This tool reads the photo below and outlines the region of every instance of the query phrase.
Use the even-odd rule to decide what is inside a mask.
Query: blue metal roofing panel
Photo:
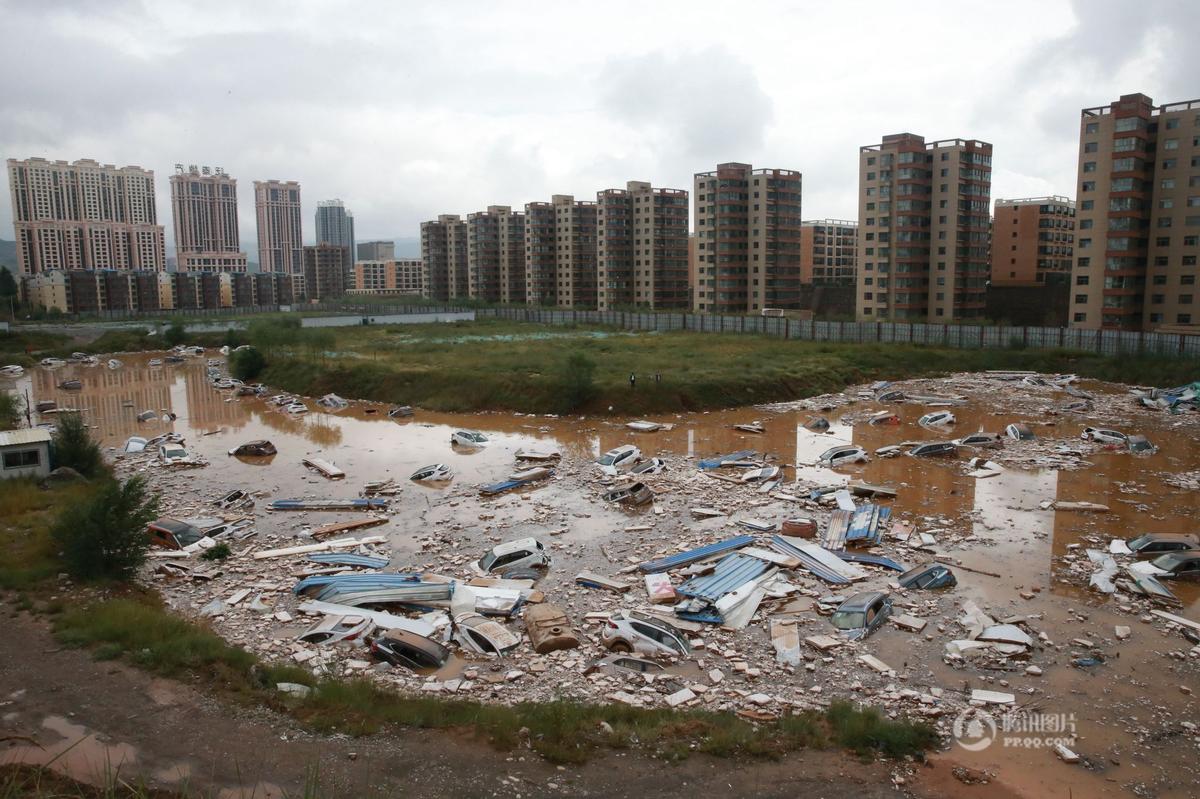
[[[742,450],[728,454],[716,456],[712,458],[703,459],[698,462],[698,467],[702,470],[718,468],[727,462],[740,460],[752,457],[757,454],[755,450]]]
[[[376,573],[374,574],[352,574],[316,575],[305,578],[299,581],[294,588],[294,594],[309,593],[316,589],[322,589],[331,585],[338,585],[346,588],[381,587],[388,587],[400,585],[410,585],[420,581],[420,574],[406,574]]]
[[[308,556],[308,560],[312,562],[330,565],[344,565],[365,568],[384,568],[390,561],[386,558],[350,553],[315,553]]]
[[[712,573],[693,578],[676,589],[677,594],[704,600],[710,603],[714,603],[723,596],[762,574],[769,568],[770,564],[763,560],[746,555],[735,553],[726,557],[719,562]]]
[[[890,516],[892,508],[874,505],[868,503],[856,509],[845,537],[846,542],[867,540],[872,543],[879,543],[882,538],[882,526]]]
[[[900,572],[907,571],[907,567],[887,557],[841,551],[834,551],[834,554],[844,561],[874,565],[894,570]]]
[[[672,555],[656,560],[643,563],[638,566],[639,570],[644,573],[656,573],[666,571],[715,555],[752,545],[755,540],[753,536],[742,535],[716,543]]]

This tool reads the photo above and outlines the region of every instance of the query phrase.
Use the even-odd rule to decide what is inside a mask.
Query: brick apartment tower
[[[522,212],[513,212],[510,206],[494,206],[484,211],[469,214],[467,220],[468,254],[468,290],[471,298],[488,302],[521,303],[526,302],[525,273],[526,254],[524,245],[525,219]]]
[[[747,163],[721,163],[715,171],[696,174],[694,180],[696,280],[692,307],[699,312],[740,314],[758,312],[765,308],[796,309],[801,303],[801,210],[802,176],[798,171],[779,169],[754,169]]]
[[[881,144],[860,147],[858,270],[856,307],[859,320],[903,320],[940,322],[984,316],[989,263],[988,254],[992,144],[976,140],[954,139],[926,142],[922,136],[904,133],[885,136]]]
[[[254,181],[260,272],[304,273],[301,213],[301,187],[296,181]]]
[[[551,202],[528,203],[525,207],[526,300],[528,304],[587,309],[596,309],[597,266],[597,206],[595,202],[577,201],[571,195],[553,195]]]
[[[688,277],[688,191],[679,189],[653,188],[649,182],[630,181],[624,189],[610,189],[597,193],[597,304],[602,311],[626,305],[653,309],[688,308],[690,300]]]
[[[469,285],[467,233],[467,225],[458,215],[446,214],[438,217],[436,221],[429,221],[421,224],[421,237],[422,259],[426,264],[427,297],[443,302],[469,297]]]
[[[1164,326],[1193,326],[1200,322],[1196,299],[1200,230],[1200,99],[1155,107],[1150,96],[1131,93],[1106,106],[1081,110],[1075,253],[1072,274],[1071,325],[1086,329],[1151,330]]]
[[[136,166],[117,167],[86,159],[69,162],[35,158],[7,160],[19,272],[27,276],[50,270],[94,270],[99,269],[164,271],[166,267],[164,229],[157,222],[153,172]]]
[[[993,285],[1064,285],[1070,282],[1075,231],[1075,203],[1063,195],[1012,200],[996,199],[992,234],[990,280]]]
[[[801,280],[802,284],[853,286],[856,279],[858,221],[826,219],[801,222]]]
[[[349,247],[324,243],[313,246],[305,246],[302,250],[305,295],[308,300],[324,300],[342,296],[348,287],[347,279],[352,273]]]
[[[247,256],[240,249],[237,207],[236,180],[218,168],[177,165],[175,174],[169,178],[176,249],[176,267],[178,271],[208,271],[242,273],[247,271]]]

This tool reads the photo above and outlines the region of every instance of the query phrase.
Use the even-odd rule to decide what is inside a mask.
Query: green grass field
[[[1154,357],[1116,359],[1063,350],[973,350],[888,344],[838,344],[781,340],[762,336],[680,332],[635,334],[599,327],[549,327],[494,319],[466,323],[325,329],[331,341],[326,355],[273,352],[263,380],[274,387],[315,397],[327,393],[446,411],[504,410],[542,413],[569,412],[638,414],[722,408],[807,397],[841,389],[853,383],[989,369],[1025,369],[1052,372],[1075,372],[1087,377],[1156,385],[1177,385],[1200,376],[1200,361]],[[591,391],[582,403],[571,399],[572,376],[566,365],[571,353],[581,353],[595,365]],[[636,387],[630,388],[629,374],[636,374]]]

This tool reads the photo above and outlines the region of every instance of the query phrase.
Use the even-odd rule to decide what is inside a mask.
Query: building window
[[[1089,284],[1089,275],[1077,275],[1076,278],[1076,285],[1083,286]]]
[[[1172,225],[1172,217],[1159,217],[1156,222],[1156,226],[1159,228],[1170,228]]]
[[[1177,314],[1176,323],[1179,324],[1191,324],[1191,315],[1187,313],[1180,313],[1182,314]]]
[[[1159,202],[1159,209],[1168,209],[1173,208],[1173,199],[1169,198],[1162,198]]]
[[[1088,295],[1084,294],[1076,294],[1075,297],[1075,304],[1086,304],[1088,300]]]
[[[1171,138],[1173,139],[1166,139],[1163,143],[1163,150],[1177,150],[1179,146],[1179,143],[1178,139]]]
[[[1170,247],[1170,237],[1157,237],[1155,240],[1155,246],[1162,247]]]
[[[1154,275],[1152,281],[1152,285],[1166,285],[1166,275]]]
[[[1192,304],[1193,300],[1193,294],[1182,294],[1184,295],[1179,295],[1178,302],[1180,304]]]
[[[1098,133],[1099,129],[1099,122],[1089,122],[1085,124],[1085,134],[1093,134]]]
[[[1077,261],[1078,267],[1082,268],[1086,268],[1090,266],[1090,257],[1080,257]]]
[[[1091,161],[1083,163],[1083,172],[1096,172],[1096,162]]]
[[[1081,249],[1090,248],[1092,240],[1089,238],[1080,238],[1079,241],[1079,246]]]
[[[1073,318],[1076,323],[1086,322],[1086,313],[1078,312],[1080,313],[1075,313]]]
[[[1098,151],[1098,142],[1087,142],[1084,146],[1084,153],[1094,153]]]
[[[1180,275],[1180,281],[1181,285],[1195,285],[1195,275]]]
[[[1080,203],[1080,210],[1092,210],[1094,207],[1094,200],[1085,200]]]
[[[1151,303],[1157,305],[1163,304],[1165,300],[1165,295],[1161,294],[1152,294],[1151,297]]]
[[[33,450],[25,450],[5,452],[3,456],[3,469],[20,469],[33,467],[37,467],[40,462],[39,451],[35,449]]]
[[[1160,183],[1160,188],[1165,190],[1174,189],[1175,187],[1175,182],[1174,178],[1164,178]]]
[[[1094,191],[1095,187],[1095,181],[1083,181],[1081,187],[1081,191],[1087,192]]]

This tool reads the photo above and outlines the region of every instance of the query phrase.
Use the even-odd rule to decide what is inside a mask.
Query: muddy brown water
[[[694,470],[693,458],[751,448],[774,455],[791,479],[823,485],[857,479],[897,487],[894,514],[926,531],[976,535],[981,543],[952,547],[946,553],[968,567],[1003,575],[997,579],[960,569],[951,600],[940,599],[945,632],[938,632],[936,614],[925,632],[932,642],[891,628],[872,636],[870,651],[897,670],[910,685],[970,686],[1020,692],[1032,686],[1052,709],[1075,714],[1078,745],[1093,767],[1064,765],[1047,752],[993,746],[977,754],[953,747],[940,758],[996,772],[1002,782],[1025,796],[1118,795],[1145,785],[1155,796],[1196,796],[1195,737],[1178,734],[1180,721],[1197,721],[1197,666],[1168,655],[1191,647],[1179,635],[1165,635],[1084,586],[1058,580],[1055,560],[1091,535],[1128,537],[1145,532],[1197,532],[1200,495],[1165,485],[1163,474],[1200,470],[1195,428],[1179,428],[1170,416],[1138,413],[1135,427],[1161,448],[1148,460],[1106,451],[1087,456],[1094,466],[1076,470],[1006,468],[998,477],[977,480],[965,475],[960,459],[875,458],[868,464],[832,471],[808,465],[833,444],[854,442],[870,450],[899,441],[948,439],[979,429],[998,431],[1010,422],[1055,423],[1036,427],[1039,436],[1075,440],[1087,420],[1079,417],[1031,418],[1029,409],[982,401],[953,409],[958,423],[948,430],[925,430],[914,423],[926,407],[897,405],[901,426],[841,425],[837,420],[846,409],[830,411],[831,431],[817,434],[802,427],[811,411],[775,412],[754,408],[653,418],[674,429],[636,434],[622,427],[626,419],[558,418],[502,413],[459,415],[420,411],[404,421],[387,419],[386,406],[358,404],[340,413],[322,413],[313,400],[306,415],[292,418],[259,399],[234,399],[207,384],[203,359],[151,368],[147,356],[123,356],[124,368],[34,369],[15,383],[36,402],[45,399],[83,410],[106,446],[120,447],[129,436],[176,432],[211,465],[185,473],[189,491],[210,499],[236,486],[265,490],[273,497],[354,497],[363,482],[391,477],[400,485],[388,526],[368,531],[387,534],[397,563],[436,569],[441,564],[425,539],[435,532],[449,550],[473,559],[488,542],[556,531],[554,577],[543,584],[549,596],[582,567],[613,571],[631,561],[640,532],[623,532],[626,525],[654,524],[656,536],[673,524],[718,534],[729,520],[664,519],[652,510],[627,511],[603,505],[584,462],[625,442],[667,459],[673,470]],[[955,604],[970,599],[998,614],[1041,615],[1036,626],[1063,648],[1036,660],[1046,674],[1027,677],[1020,668],[992,675],[1009,686],[981,685],[973,669],[957,670],[941,660],[942,645],[961,634],[953,621]],[[479,498],[475,486],[505,479],[517,449],[532,447],[561,449],[569,478],[488,500]],[[350,517],[342,514],[258,514],[260,530],[280,532]],[[1092,638],[1110,657],[1104,665],[1086,670],[1071,667],[1071,638]],[[276,457],[255,463],[226,456],[227,449],[257,437],[271,439],[280,451]],[[437,487],[412,483],[407,476],[420,465],[444,462],[456,471],[455,481]],[[1102,514],[1042,511],[1038,503],[1052,499],[1100,501],[1112,510]],[[314,453],[334,462],[348,473],[346,481],[330,482],[304,469],[299,459]],[[492,443],[474,451],[450,445],[450,432],[462,428],[484,431]],[[1200,584],[1175,584],[1185,617],[1200,618]],[[786,503],[764,501],[762,507],[738,515],[777,519],[788,513]],[[733,423],[765,421],[766,433],[758,435],[733,430]],[[702,494],[691,494],[671,512],[685,518],[687,506],[703,504]],[[135,416],[147,408],[176,417],[139,423]],[[1118,623],[1133,627],[1131,640],[1117,643],[1111,630]],[[61,391],[56,384],[69,376],[84,381],[82,391]],[[814,618],[801,633],[828,632],[828,625]],[[765,637],[764,624],[755,624],[744,634]],[[876,407],[860,402],[855,413]],[[1031,601],[1018,595],[1036,589]]]

